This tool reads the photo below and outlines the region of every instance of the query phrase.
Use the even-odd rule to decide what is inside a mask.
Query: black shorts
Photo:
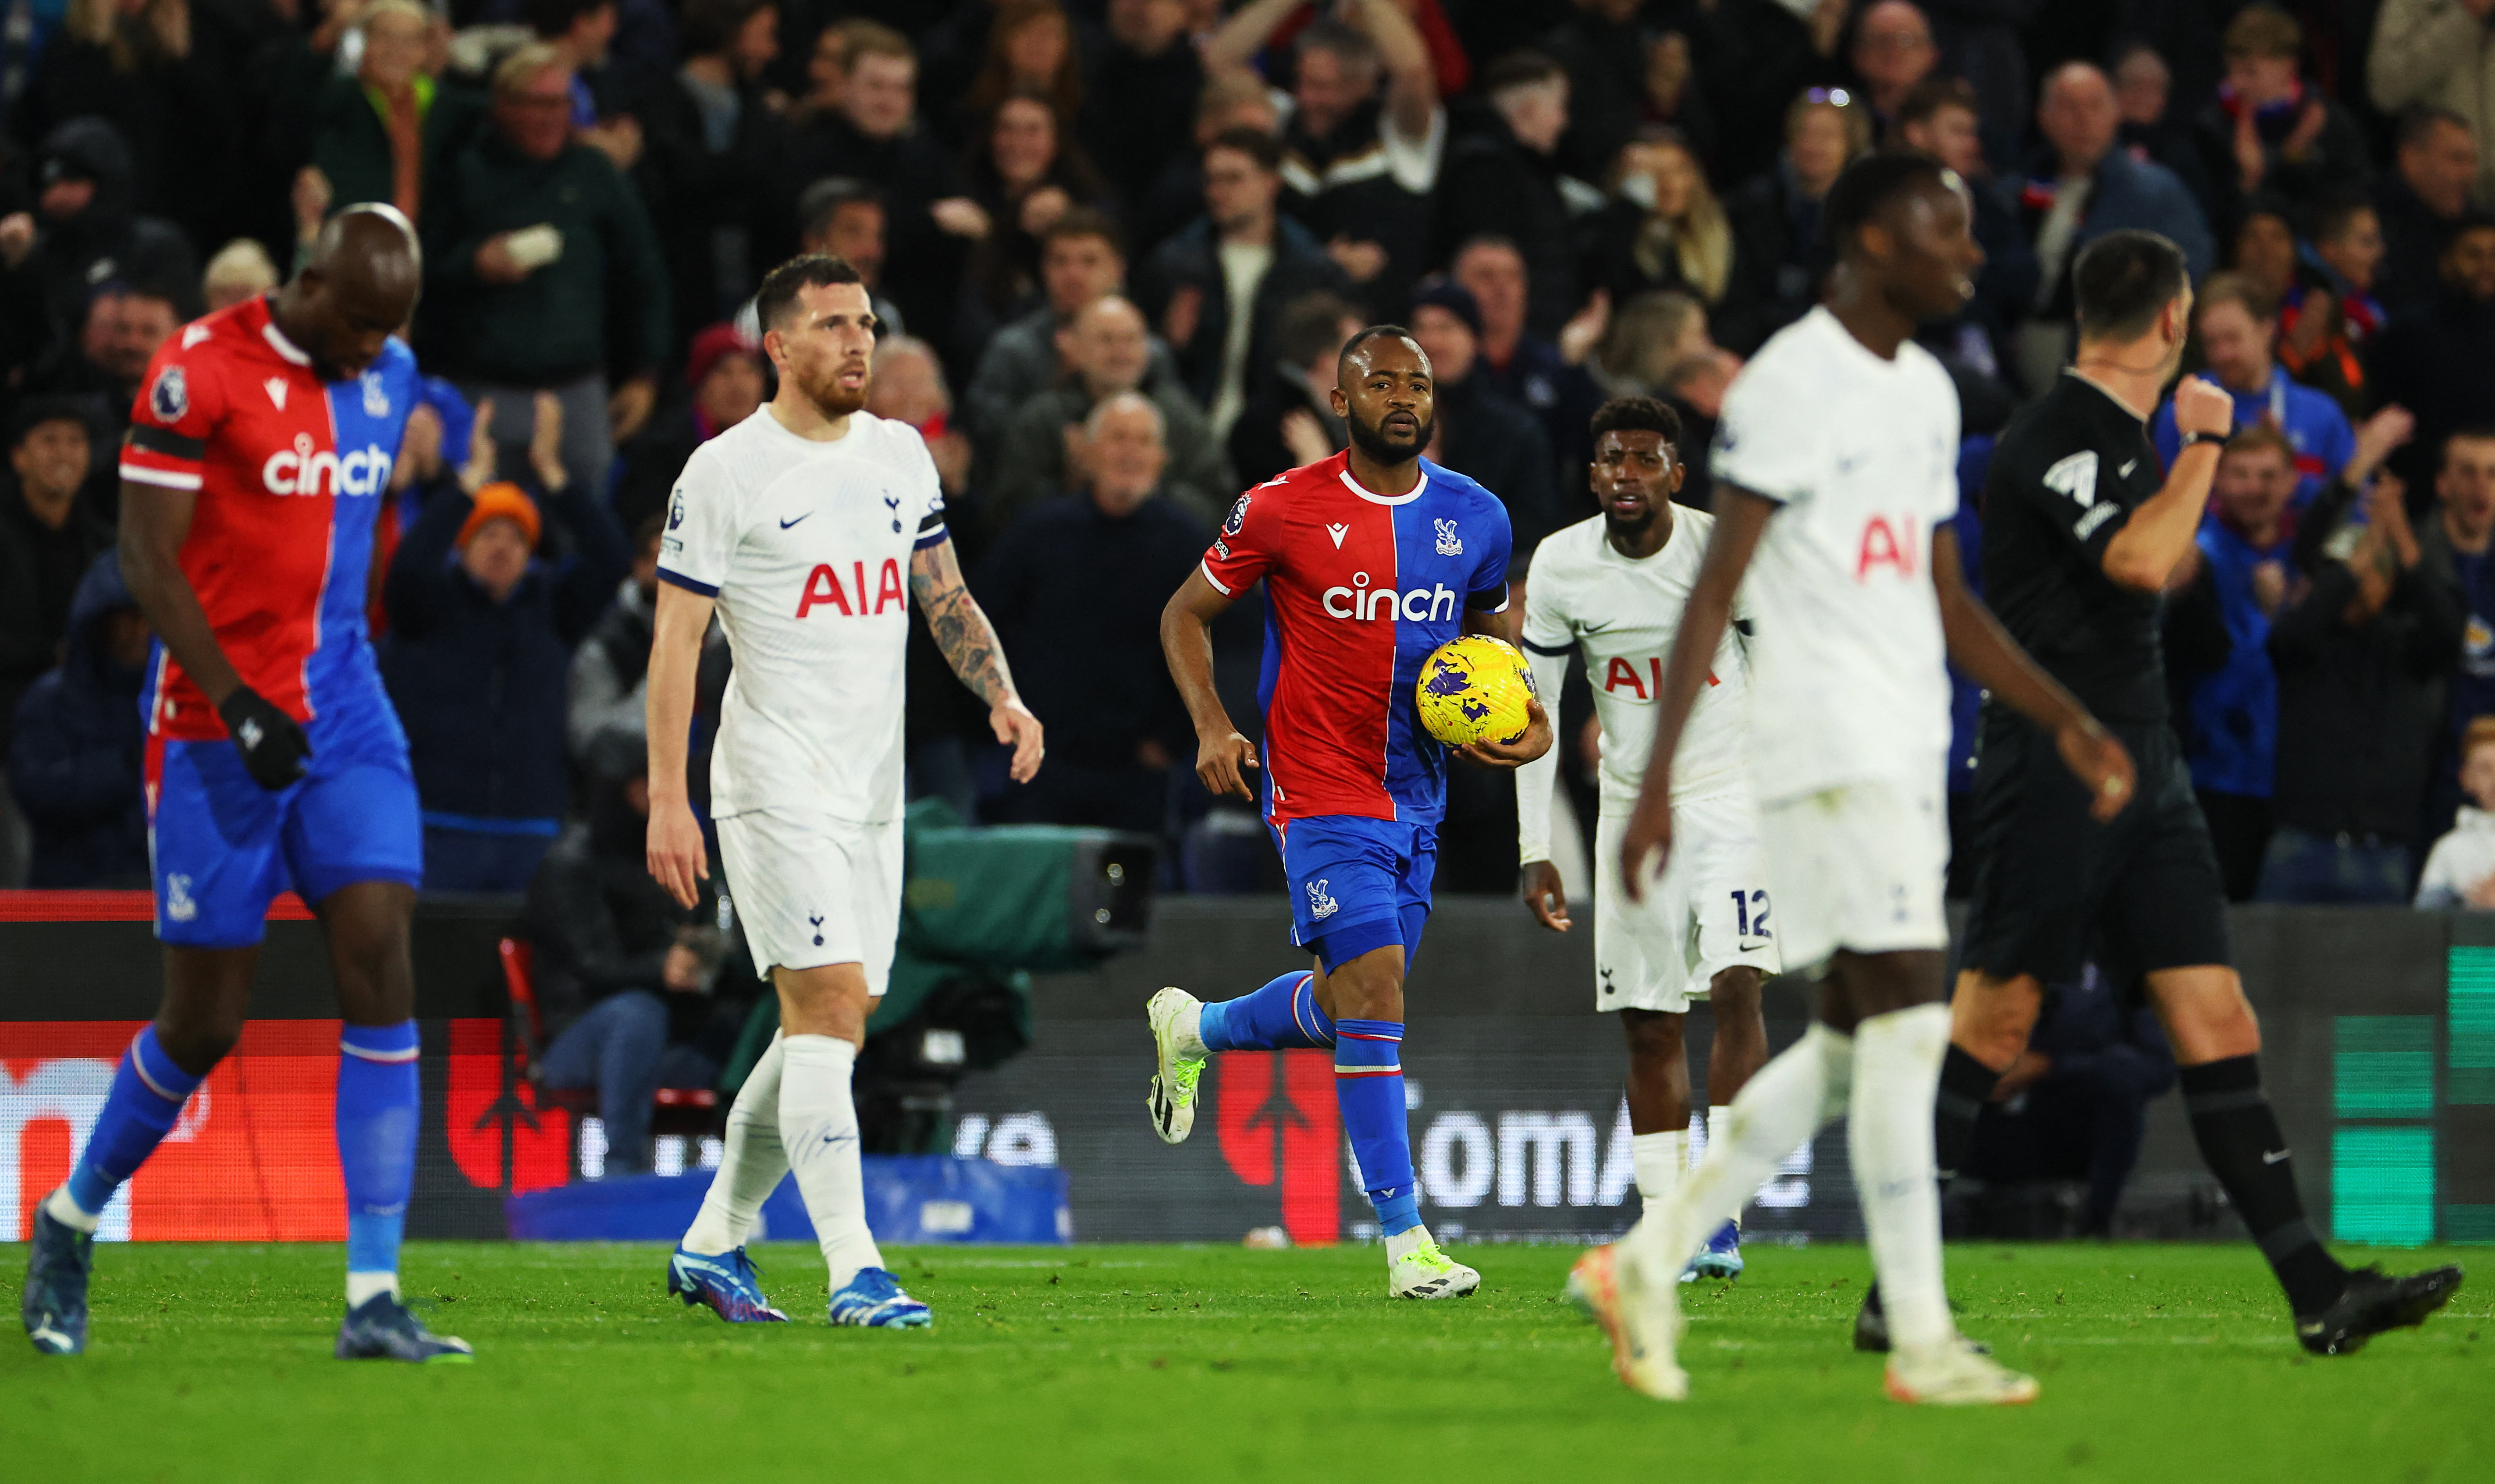
[[[2047,987],[2077,982],[2087,959],[2137,996],[2141,975],[2157,970],[2231,963],[2223,884],[2211,840],[2174,733],[2164,724],[2111,727],[2134,761],[2138,781],[2134,798],[2111,822],[2094,819],[2088,790],[2067,768],[2049,735],[2007,707],[1988,704],[1983,716],[1972,802],[1975,884],[1967,918],[1962,965],[2000,978],[2031,974]]]

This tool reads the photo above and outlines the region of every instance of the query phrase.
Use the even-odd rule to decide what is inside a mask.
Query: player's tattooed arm
[[[1035,774],[1043,754],[1042,726],[1018,697],[1001,645],[989,620],[968,589],[949,538],[913,553],[910,569],[911,589],[939,649],[958,678],[990,707],[990,723],[998,740],[1015,747],[1009,774],[1017,782],[1027,782]]]

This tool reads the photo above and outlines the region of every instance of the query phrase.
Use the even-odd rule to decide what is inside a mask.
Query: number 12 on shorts
[[[1736,889],[1729,893],[1736,909],[1738,934],[1742,939],[1766,939],[1771,937],[1769,925],[1771,905],[1768,891],[1762,888],[1750,891]]]

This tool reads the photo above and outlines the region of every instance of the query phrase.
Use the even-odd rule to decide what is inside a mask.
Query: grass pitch
[[[1267,1253],[1206,1247],[892,1250],[887,1258],[939,1316],[932,1333],[834,1332],[822,1324],[822,1262],[810,1246],[757,1248],[771,1292],[800,1322],[731,1328],[664,1296],[662,1247],[421,1243],[408,1252],[404,1279],[436,1326],[477,1345],[475,1366],[416,1369],[327,1358],[339,1313],[339,1249],[322,1246],[135,1246],[101,1251],[91,1353],[77,1361],[41,1358],[13,1337],[0,1350],[0,1475],[29,1479],[865,1479],[1385,1478],[1416,1481],[1681,1479],[1703,1484],[1818,1480],[2483,1480],[2495,1465],[2495,1269],[2428,1324],[2341,1360],[2311,1359],[2295,1346],[2267,1273],[2250,1247],[1952,1247],[1951,1281],[1964,1328],[2044,1381],[2043,1401],[2022,1409],[1915,1410],[1882,1398],[1879,1363],[1846,1346],[1866,1265],[1860,1248],[1754,1249],[1740,1283],[1688,1287],[1693,1401],[1676,1407],[1636,1398],[1612,1379],[1600,1335],[1557,1296],[1574,1249],[1508,1247],[1462,1251],[1487,1275],[1484,1292],[1466,1302],[1390,1304],[1374,1249]],[[2458,1255],[2409,1251],[2379,1255],[2404,1270]],[[24,1248],[0,1246],[0,1273],[21,1273]]]

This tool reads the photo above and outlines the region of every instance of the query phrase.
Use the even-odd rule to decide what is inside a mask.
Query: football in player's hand
[[[1529,727],[1528,703],[1536,694],[1525,656],[1514,646],[1492,636],[1476,634],[1457,638],[1433,652],[1423,664],[1415,693],[1423,726],[1435,739],[1450,746],[1462,746],[1493,738],[1512,743]]]

